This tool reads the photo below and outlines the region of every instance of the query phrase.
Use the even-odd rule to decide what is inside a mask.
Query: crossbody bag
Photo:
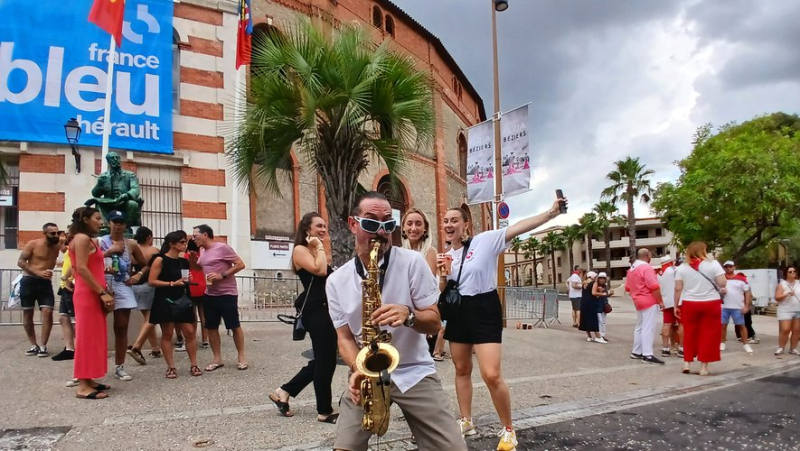
[[[457,279],[455,281],[449,280],[439,297],[438,304],[440,315],[443,320],[447,320],[456,309],[460,308],[461,302],[461,295],[458,289],[463,268],[463,267],[471,241],[468,241],[464,246]]]

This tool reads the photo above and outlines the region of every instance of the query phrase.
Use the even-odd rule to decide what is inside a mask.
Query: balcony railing
[[[663,236],[660,237],[638,238],[637,237],[636,242],[637,247],[657,247],[668,246],[670,243],[670,238]],[[624,237],[617,240],[611,240],[609,244],[612,249],[617,248],[625,248],[629,247],[629,237]],[[592,240],[593,249],[605,249],[605,243],[601,240]]]

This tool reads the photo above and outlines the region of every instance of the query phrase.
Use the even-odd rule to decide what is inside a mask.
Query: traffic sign
[[[502,201],[498,203],[497,208],[497,212],[500,219],[506,219],[509,217],[510,211],[509,207],[507,203],[503,201]]]

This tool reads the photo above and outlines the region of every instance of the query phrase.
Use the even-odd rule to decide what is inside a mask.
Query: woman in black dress
[[[580,319],[579,330],[587,332],[587,342],[601,342],[597,312],[597,302],[595,297],[592,292],[595,283],[596,273],[593,271],[589,271],[586,276],[583,285],[580,313]],[[594,332],[595,338],[591,337]]]
[[[168,234],[165,238],[160,253],[154,256],[150,263],[149,284],[155,288],[153,304],[149,321],[153,324],[159,324],[162,330],[161,347],[165,361],[168,367],[166,377],[170,379],[178,378],[174,364],[173,353],[172,336],[177,325],[182,331],[186,341],[186,350],[191,362],[191,376],[201,376],[202,372],[197,365],[196,319],[192,303],[188,298],[189,266],[187,259],[180,258],[180,254],[186,251],[188,241],[187,234],[183,231],[176,231]],[[181,304],[186,308],[175,308]]]
[[[292,266],[302,283],[305,290],[298,296],[295,307],[301,312],[303,324],[311,337],[314,359],[309,361],[292,379],[269,395],[269,399],[276,405],[282,416],[290,417],[294,415],[289,406],[289,398],[297,396],[309,384],[313,382],[318,416],[318,421],[335,424],[339,413],[333,413],[331,385],[336,366],[337,334],[329,314],[325,289],[326,280],[330,272],[329,259],[322,244],[327,234],[327,226],[322,217],[315,212],[305,214],[298,226],[292,257]]]

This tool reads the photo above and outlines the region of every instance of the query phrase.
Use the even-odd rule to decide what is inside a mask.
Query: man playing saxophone
[[[466,444],[458,428],[439,379],[425,339],[426,334],[437,334],[440,327],[440,316],[436,305],[439,293],[436,281],[420,253],[392,246],[390,233],[398,226],[393,218],[391,206],[384,196],[377,192],[367,192],[358,198],[347,222],[355,238],[356,257],[329,276],[326,288],[330,314],[338,335],[339,352],[351,371],[347,390],[342,395],[334,449],[355,451],[366,450],[372,433],[362,428],[364,412],[361,406],[361,383],[365,376],[357,367],[356,360],[362,341],[363,281],[368,278],[367,269],[370,263],[371,241],[376,240],[381,244],[377,256],[379,287],[382,294],[381,304],[371,315],[372,325],[391,333],[391,344],[399,355],[398,365],[391,373],[389,390],[392,401],[399,406],[421,450],[467,450]],[[380,399],[380,390],[373,390],[373,395]]]

